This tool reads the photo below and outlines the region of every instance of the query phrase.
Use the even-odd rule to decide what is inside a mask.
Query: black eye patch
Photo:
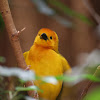
[[[50,39],[52,39],[52,36],[50,36]]]

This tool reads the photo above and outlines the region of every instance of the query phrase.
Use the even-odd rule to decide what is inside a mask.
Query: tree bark
[[[11,14],[9,7],[8,2],[7,0],[0,0],[0,9],[3,19],[5,23],[5,26],[9,36],[10,42],[14,51],[16,58],[18,66],[19,67],[23,69],[26,69],[27,66],[24,59],[22,51],[20,46],[19,37],[18,38],[19,34],[15,27]]]
[[[11,44],[16,58],[17,62],[19,68],[26,69],[27,67],[26,63],[25,62],[21,47],[20,45],[19,36],[22,31],[18,32],[20,31],[17,31],[12,18],[10,8],[9,7],[8,0],[0,0],[0,11],[2,15],[3,19],[5,23],[6,30],[7,30],[10,41]],[[36,96],[36,92],[34,91],[29,91],[29,93],[28,91],[29,95],[34,97],[35,98],[39,98],[37,97]],[[29,85],[27,86],[33,85],[35,85],[31,82],[26,83]]]

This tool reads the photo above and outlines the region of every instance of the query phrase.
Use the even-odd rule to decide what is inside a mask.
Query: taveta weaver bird
[[[24,53],[24,57],[27,65],[30,65],[30,70],[31,70],[35,71],[36,75],[41,76],[53,76],[64,75],[62,74],[66,71],[71,71],[71,69],[66,59],[59,53],[58,48],[58,42],[59,42],[57,34],[53,31],[47,28],[42,28],[38,33],[31,48],[30,49],[30,50]],[[40,92],[38,93],[40,98],[42,98],[42,100],[56,100],[56,99],[59,94],[62,87],[62,81],[57,81],[59,82],[55,85],[50,83],[42,83],[41,81],[37,80],[33,82],[35,83],[34,84],[39,87],[39,88],[43,90],[43,93]]]

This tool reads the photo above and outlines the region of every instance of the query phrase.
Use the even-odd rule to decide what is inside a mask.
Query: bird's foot
[[[27,68],[24,70],[30,70],[31,65],[27,65]]]

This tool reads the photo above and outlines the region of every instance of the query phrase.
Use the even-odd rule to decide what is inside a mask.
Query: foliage
[[[53,84],[57,84],[57,81],[63,81],[71,84],[69,84],[70,86],[73,85],[72,86],[76,84],[72,84],[74,82],[80,79],[82,80],[78,81],[78,82],[82,81],[86,79],[88,79],[95,82],[100,82],[100,78],[92,75],[93,74],[85,74],[78,76],[77,75],[75,76],[68,75],[54,76],[50,76],[44,77],[36,76],[33,71],[33,74],[30,74],[30,71],[25,71],[21,69],[17,68],[13,69],[15,68],[5,68],[1,67],[3,68],[0,67],[0,87],[1,85],[0,90],[0,99],[2,100],[3,97],[3,100],[7,100],[6,99],[7,96],[4,95],[9,95],[11,99],[9,100],[22,100],[22,98],[24,98],[24,100],[27,95],[26,91],[34,90],[37,91],[43,92],[42,90],[35,86],[24,87],[25,82],[30,80],[42,80],[43,82],[42,84],[46,83],[45,82]],[[15,89],[13,90],[7,90],[6,87],[8,86],[7,77],[11,76],[9,77],[13,76],[12,78]],[[94,91],[92,94],[92,95],[96,96],[96,92],[98,91]],[[86,100],[96,100],[98,99],[83,99]],[[90,98],[91,95],[91,92],[89,96],[88,94],[88,98]],[[6,74],[8,70],[8,72],[10,73]],[[24,77],[19,77],[22,76]],[[26,81],[25,79],[26,77]],[[2,72],[3,71],[5,72]],[[2,84],[3,83],[5,84]]]
[[[62,15],[60,15],[58,10],[59,8],[61,12],[62,11],[64,14],[73,18],[76,18],[82,21],[83,22],[88,24],[89,25],[94,25],[94,24],[89,18],[82,14],[80,14],[80,13],[73,10],[59,0],[32,0],[33,2],[36,6],[39,12],[43,14],[47,15],[53,18],[59,22],[61,24],[68,27],[72,27],[73,25],[72,21],[70,21],[70,20],[63,17],[60,16]],[[49,4],[55,6],[53,7],[49,7]],[[55,9],[56,6],[57,9]]]
[[[10,100],[19,100],[23,98],[24,97],[23,94],[18,94],[18,92],[17,91],[13,91],[12,89],[12,91],[7,89],[8,85],[8,78],[6,77],[0,76],[0,100],[7,100],[9,98],[7,98],[9,95]],[[16,77],[16,79],[17,79],[17,78]]]
[[[6,58],[2,56],[0,56],[0,63],[5,63],[6,62]]]
[[[82,100],[100,100],[100,87],[96,87],[96,88],[92,90],[92,91],[87,94],[87,96]]]
[[[4,27],[5,27],[3,19],[1,13],[0,14],[0,30],[3,31]]]
[[[64,4],[58,0],[47,0],[49,3],[55,6],[61,10],[61,11],[70,16],[73,17],[77,18],[90,25],[93,25],[93,22],[88,18],[82,14],[81,14],[77,12],[76,12],[68,7]]]
[[[72,22],[67,19],[66,19],[62,17],[58,15],[60,14],[57,14],[56,10],[48,6],[48,2],[47,4],[46,0],[32,0],[33,2],[36,6],[37,10],[41,13],[51,17],[51,18],[55,18],[54,19],[58,21],[56,22],[58,22],[66,27],[67,26],[68,27],[72,27]]]

